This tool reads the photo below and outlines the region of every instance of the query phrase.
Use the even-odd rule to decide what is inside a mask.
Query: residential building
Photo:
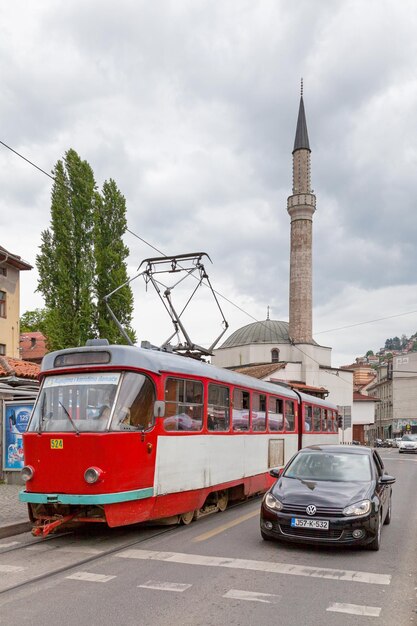
[[[20,256],[9,252],[4,248],[0,246],[0,356],[7,356],[19,359],[20,327],[19,329],[20,311],[20,272],[32,269],[30,264],[22,260]]]
[[[376,405],[376,416],[375,423],[377,436],[384,439],[399,436],[408,431],[417,433],[417,351],[394,356],[390,361],[378,367],[376,381],[369,389],[369,393],[380,402]]]

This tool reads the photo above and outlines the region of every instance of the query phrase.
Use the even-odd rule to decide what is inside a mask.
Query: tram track
[[[168,533],[178,528],[177,526],[173,527],[170,527],[137,540],[126,543],[85,558],[64,566],[56,568],[50,571],[12,585],[0,591],[0,597],[7,593],[14,591],[38,582],[44,581],[57,575],[71,570],[72,569],[101,559],[107,557],[154,538]],[[51,537],[51,539],[56,538],[57,537]],[[34,545],[33,543],[29,545]]]
[[[10,552],[14,552],[28,548],[38,544],[43,544],[50,541],[54,540],[70,535],[74,535],[74,530],[70,530],[56,535],[53,535],[15,546],[11,547],[1,550],[1,542],[0,545],[0,556],[1,556]]]
[[[30,578],[0,590],[0,597],[13,591],[21,589],[35,583],[41,582],[58,575],[89,563],[95,562],[107,557],[158,537],[166,535],[175,531],[189,526],[172,525],[156,532],[134,540],[127,542],[104,551],[84,558],[77,561]],[[4,554],[10,553],[58,539],[70,535],[74,536],[77,531],[69,531],[58,535],[54,535],[22,545],[13,547],[0,552],[0,557]],[[258,500],[261,496],[257,495],[246,500],[237,502],[227,507],[227,511],[237,509],[247,504]],[[205,517],[211,517],[212,513],[208,513]],[[59,545],[56,549],[59,550]]]

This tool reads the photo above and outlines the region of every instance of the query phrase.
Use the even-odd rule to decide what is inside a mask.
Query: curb
[[[30,531],[32,526],[31,521],[20,521],[22,522],[17,522],[10,524],[0,526],[0,539],[8,537]]]

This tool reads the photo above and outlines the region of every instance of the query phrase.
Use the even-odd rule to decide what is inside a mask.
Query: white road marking
[[[345,613],[362,616],[379,617],[381,611],[381,607],[375,607],[365,606],[343,603],[333,603],[325,610],[333,612]]]
[[[87,581],[92,582],[100,582],[105,583],[116,577],[112,575],[107,575],[97,574],[86,572],[75,572],[75,573],[66,577],[66,578],[70,579]]]
[[[11,541],[13,542],[5,543],[0,543],[0,549],[3,548],[7,548],[12,546],[17,545],[21,542],[18,541]]]
[[[273,594],[264,593],[258,592],[253,592],[241,590],[232,589],[222,596],[225,598],[235,599],[247,601],[254,601],[264,603],[277,603],[281,600],[281,596]]]
[[[1,565],[0,563],[0,572],[11,573],[23,571],[27,568],[19,566],[7,565]]]
[[[141,585],[138,585],[138,587],[143,588],[153,589],[165,591],[183,592],[193,586],[190,584],[186,584],[167,582],[160,582],[151,580]]]
[[[216,557],[193,554],[130,549],[115,555],[119,558],[131,558],[145,560],[152,560],[193,565],[229,568],[269,572],[271,573],[329,579],[383,585],[389,585],[391,581],[391,575],[349,570],[314,567],[281,563],[250,560],[222,557]]]

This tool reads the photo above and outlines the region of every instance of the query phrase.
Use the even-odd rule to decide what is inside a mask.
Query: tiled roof
[[[353,401],[364,402],[376,402],[379,400],[370,396],[366,396],[356,391],[354,391],[353,394]]]
[[[261,364],[242,366],[237,366],[228,368],[236,372],[248,375],[261,380],[279,370],[285,367],[286,363],[269,363],[265,364]]]
[[[20,256],[11,253],[1,246],[0,247],[0,262],[8,264],[13,266],[20,270],[31,270],[32,266],[21,258]]]
[[[46,339],[41,332],[25,332],[20,334],[20,353],[23,359],[31,361],[41,360],[47,351],[46,343]]]
[[[0,356],[0,378],[14,376],[18,378],[37,380],[40,371],[40,367],[38,364],[9,357]]]
[[[324,394],[328,395],[329,393],[328,389],[321,387],[317,387],[305,384],[305,383],[294,381],[284,381],[292,388],[296,390],[314,395],[320,394],[320,395]]]

